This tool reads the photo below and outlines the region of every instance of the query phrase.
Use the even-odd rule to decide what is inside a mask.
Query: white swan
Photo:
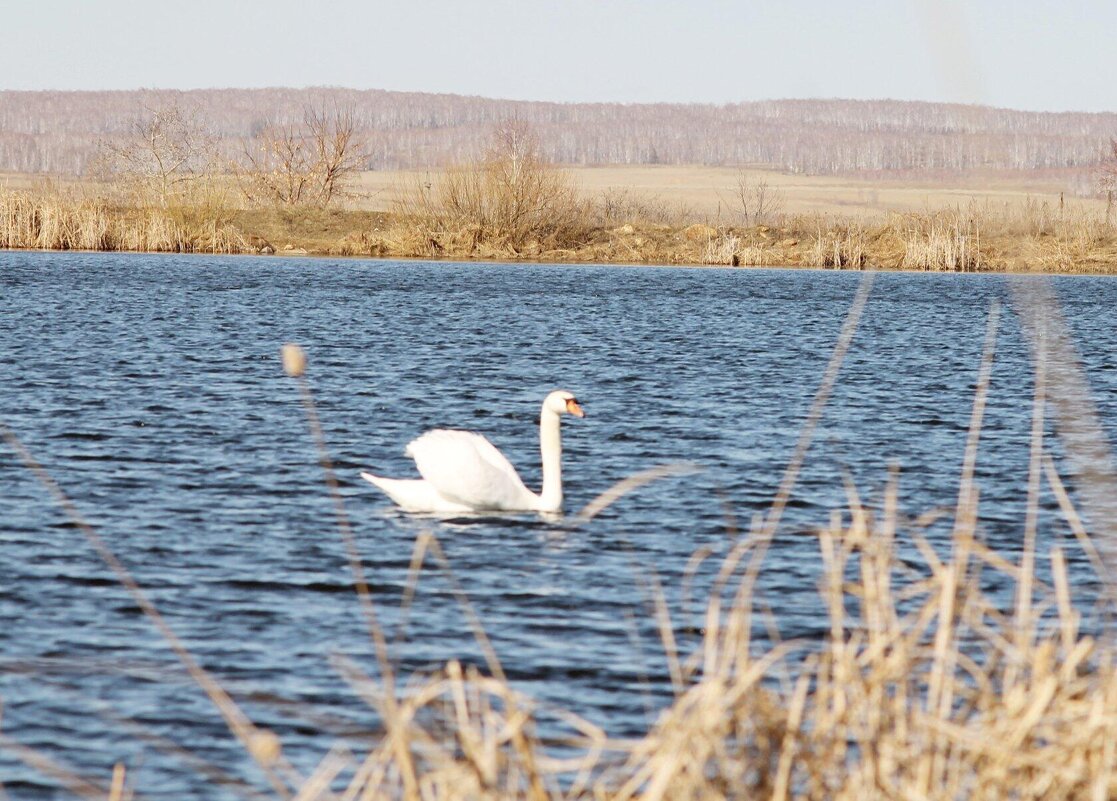
[[[507,458],[482,435],[466,431],[438,429],[426,432],[408,445],[405,452],[415,460],[421,479],[389,479],[362,472],[362,477],[379,488],[404,510],[414,512],[528,511],[558,512],[562,505],[560,416],[565,412],[581,418],[586,416],[573,394],[556,389],[543,401],[540,424],[543,484],[541,493],[536,494],[526,487]]]

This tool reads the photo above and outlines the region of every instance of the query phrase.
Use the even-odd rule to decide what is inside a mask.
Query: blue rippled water
[[[477,609],[511,680],[527,693],[580,713],[617,736],[639,735],[671,696],[644,580],[651,569],[660,577],[682,639],[697,625],[696,604],[684,609],[682,576],[696,548],[725,549],[730,516],[745,524],[770,503],[861,277],[841,272],[422,263],[232,257],[1,252],[0,257],[0,417],[44,464],[135,576],[200,662],[224,680],[257,722],[279,731],[295,764],[309,771],[339,732],[359,745],[377,720],[334,668],[338,653],[374,670],[330,502],[295,387],[278,367],[279,344],[297,340],[310,354],[309,375],[360,549],[385,625],[393,633],[415,539],[424,530],[437,535],[459,581]],[[910,514],[953,503],[990,303],[1005,302],[979,463],[983,530],[991,544],[1012,553],[1021,540],[1032,392],[1028,353],[1003,275],[877,274],[868,305],[765,569],[760,591],[786,638],[822,635],[817,546],[809,531],[845,502],[844,470],[871,502],[878,499],[890,463],[901,467],[901,503]],[[122,760],[145,798],[212,798],[212,783],[187,761],[162,752],[165,737],[256,787],[265,786],[208,702],[187,679],[159,635],[62,512],[8,448],[0,448],[0,694],[3,734],[100,781]],[[617,479],[663,462],[694,462],[702,471],[644,486],[583,528],[526,515],[443,521],[401,515],[357,475],[362,468],[393,476],[414,475],[402,447],[425,428],[444,426],[481,430],[516,463],[529,486],[539,485],[537,409],[547,390],[574,390],[590,415],[564,424],[566,511],[574,512]],[[1117,439],[1117,281],[1105,278],[1053,278],[1111,440]],[[406,671],[482,658],[447,578],[432,563],[422,577],[399,658]],[[0,780],[15,799],[63,797],[57,783],[0,749]],[[1087,596],[1094,580],[1077,552],[1071,570]],[[1046,497],[1047,536],[1062,536]],[[701,598],[706,572],[700,571],[691,595]]]

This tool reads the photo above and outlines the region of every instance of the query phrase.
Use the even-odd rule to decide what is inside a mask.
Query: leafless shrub
[[[569,176],[544,160],[534,133],[528,125],[516,120],[503,123],[496,128],[484,157],[478,162],[449,168],[433,179],[424,179],[398,192],[394,209],[413,224],[423,228],[437,251],[446,246],[443,240],[460,248],[464,241],[467,252],[474,252],[479,246],[516,253],[561,247],[579,240],[577,234],[586,228],[586,211]]]
[[[1106,199],[1106,208],[1105,219],[1107,226],[1113,222],[1113,211],[1117,189],[1117,138],[1110,139],[1110,151],[1108,157],[1103,160],[1097,171],[1097,179],[1098,189]]]
[[[145,109],[147,115],[144,121],[135,123],[122,141],[102,141],[100,154],[93,171],[123,190],[135,205],[157,204],[164,208],[195,203],[199,194],[213,195],[212,178],[218,172],[216,138],[201,120],[197,110],[173,104],[167,106]]]
[[[302,126],[267,125],[245,146],[242,160],[234,169],[243,192],[250,201],[285,206],[312,205],[325,206],[348,194],[348,184],[355,173],[361,169],[365,159],[355,135],[356,127],[352,110],[336,110],[329,112],[306,108]]]
[[[628,224],[640,224],[663,225],[678,227],[697,216],[692,209],[685,205],[668,201],[657,195],[649,195],[639,194],[627,188],[611,188],[602,192],[593,203],[593,223],[602,227],[610,228]]]
[[[782,192],[768,183],[764,178],[751,179],[746,171],[738,170],[732,195],[727,204],[740,218],[744,226],[751,226],[775,223],[782,214],[784,198]]]

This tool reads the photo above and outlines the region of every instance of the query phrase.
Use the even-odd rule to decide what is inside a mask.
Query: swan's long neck
[[[563,500],[561,466],[562,449],[560,431],[560,416],[544,406],[541,413],[540,438],[542,461],[542,490],[539,497],[539,507],[541,511],[560,511]]]

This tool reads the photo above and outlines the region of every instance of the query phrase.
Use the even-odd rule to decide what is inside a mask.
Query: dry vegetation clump
[[[718,233],[708,238],[702,258],[703,263],[713,265],[726,265],[737,266],[740,262],[741,239],[734,233],[727,231]]]
[[[115,250],[119,241],[116,217],[104,202],[76,194],[38,192],[32,193],[2,190],[0,194],[0,247],[13,248]]]
[[[650,196],[638,194],[627,188],[612,188],[604,191],[592,201],[590,223],[599,228],[615,228],[625,226],[683,228],[696,218],[694,210],[683,204],[668,201],[657,195]]]
[[[873,268],[962,272],[971,271],[1112,271],[1117,268],[1117,227],[1108,225],[1100,215],[1068,210],[1054,211],[1047,204],[1027,203],[1017,206],[993,207],[972,205],[967,208],[941,209],[922,213],[892,214],[876,223],[832,217],[787,217],[772,233],[757,239],[755,232],[768,230],[766,226],[736,231],[745,242],[771,252],[766,263],[800,265],[842,269]]]
[[[981,237],[979,218],[973,215],[967,216],[956,210],[923,215],[906,215],[901,222],[894,224],[902,226],[904,249],[901,266],[908,269],[931,271],[969,272],[982,270]]]
[[[754,267],[765,267],[781,264],[781,256],[774,248],[752,245],[744,245],[735,252],[736,260],[735,264],[731,259],[730,264],[735,266]]]
[[[398,702],[384,742],[346,772],[346,797],[450,799],[741,799],[1059,799],[1108,798],[1117,792],[1117,761],[1110,746],[1117,734],[1117,675],[1108,649],[1080,630],[1061,547],[1044,554],[1054,580],[1046,587],[1022,565],[968,542],[969,528],[958,533],[954,555],[944,560],[897,512],[898,481],[888,486],[884,510],[869,510],[857,499],[814,534],[825,573],[820,596],[829,614],[829,637],[820,644],[762,642],[751,570],[766,538],[756,530],[725,555],[704,615],[706,633],[690,655],[671,664],[677,696],[645,736],[635,741],[612,742],[592,722],[535,704],[498,676],[452,662],[431,676],[414,677]],[[991,570],[1017,582],[1017,608],[1011,612],[979,589]],[[382,715],[389,706],[382,681],[350,679]],[[565,722],[562,755],[538,735],[540,717]],[[928,559],[918,567],[897,557],[897,537],[913,536]]]
[[[708,634],[690,664],[696,676],[626,760],[625,781],[609,798],[726,798],[742,792],[748,797],[821,799],[924,798],[1107,798],[1117,790],[1114,759],[1106,744],[1117,732],[1117,676],[1108,655],[1078,629],[1078,613],[1071,608],[1063,554],[1057,547],[1049,553],[1055,581],[1042,605],[1057,612],[1046,615],[1029,600],[1011,615],[977,589],[982,569],[1009,570],[1030,593],[1035,578],[994,553],[972,560],[962,547],[952,560],[932,561],[913,573],[898,560],[894,551],[897,519],[889,511],[880,519],[854,501],[843,524],[836,521],[816,534],[827,577],[821,593],[829,611],[830,636],[819,651],[788,659],[790,647],[760,648],[753,641],[755,606],[745,585],[738,588],[726,614],[715,598],[707,610]],[[735,566],[727,560],[721,575],[730,576]],[[733,558],[745,556],[751,546],[741,545]],[[791,677],[790,686],[777,684],[781,674]]]
[[[1003,238],[1010,241],[1014,239],[1019,243],[1019,257],[1027,263],[1045,271],[1057,272],[1088,269],[1093,270],[1109,263],[1117,256],[1117,227],[1100,215],[1088,215],[1070,212],[1061,204],[1056,209],[1045,203],[1030,202],[1021,207],[1005,211],[1002,217]]]
[[[489,150],[479,162],[451,167],[434,179],[403,188],[395,202],[396,211],[427,253],[474,255],[485,257],[537,256],[545,252],[579,245],[585,241],[587,211],[568,175],[545,162],[536,137],[527,125],[512,120],[496,128]]]
[[[827,267],[838,269],[861,269],[867,265],[866,242],[866,230],[860,222],[830,221],[824,226],[820,217],[815,226],[815,230],[808,256],[808,266]]]
[[[88,195],[81,192],[48,189],[31,192],[0,190],[0,247],[22,249],[236,253],[249,251],[249,245],[237,229],[220,216],[201,212],[195,207],[119,207],[102,196]]]
[[[335,108],[329,111],[306,107],[301,126],[270,123],[261,127],[249,143],[245,144],[240,158],[232,163],[231,170],[246,201],[251,204],[291,207],[323,207],[352,195],[349,186],[353,176],[367,161],[356,131],[356,123],[351,109]]]

